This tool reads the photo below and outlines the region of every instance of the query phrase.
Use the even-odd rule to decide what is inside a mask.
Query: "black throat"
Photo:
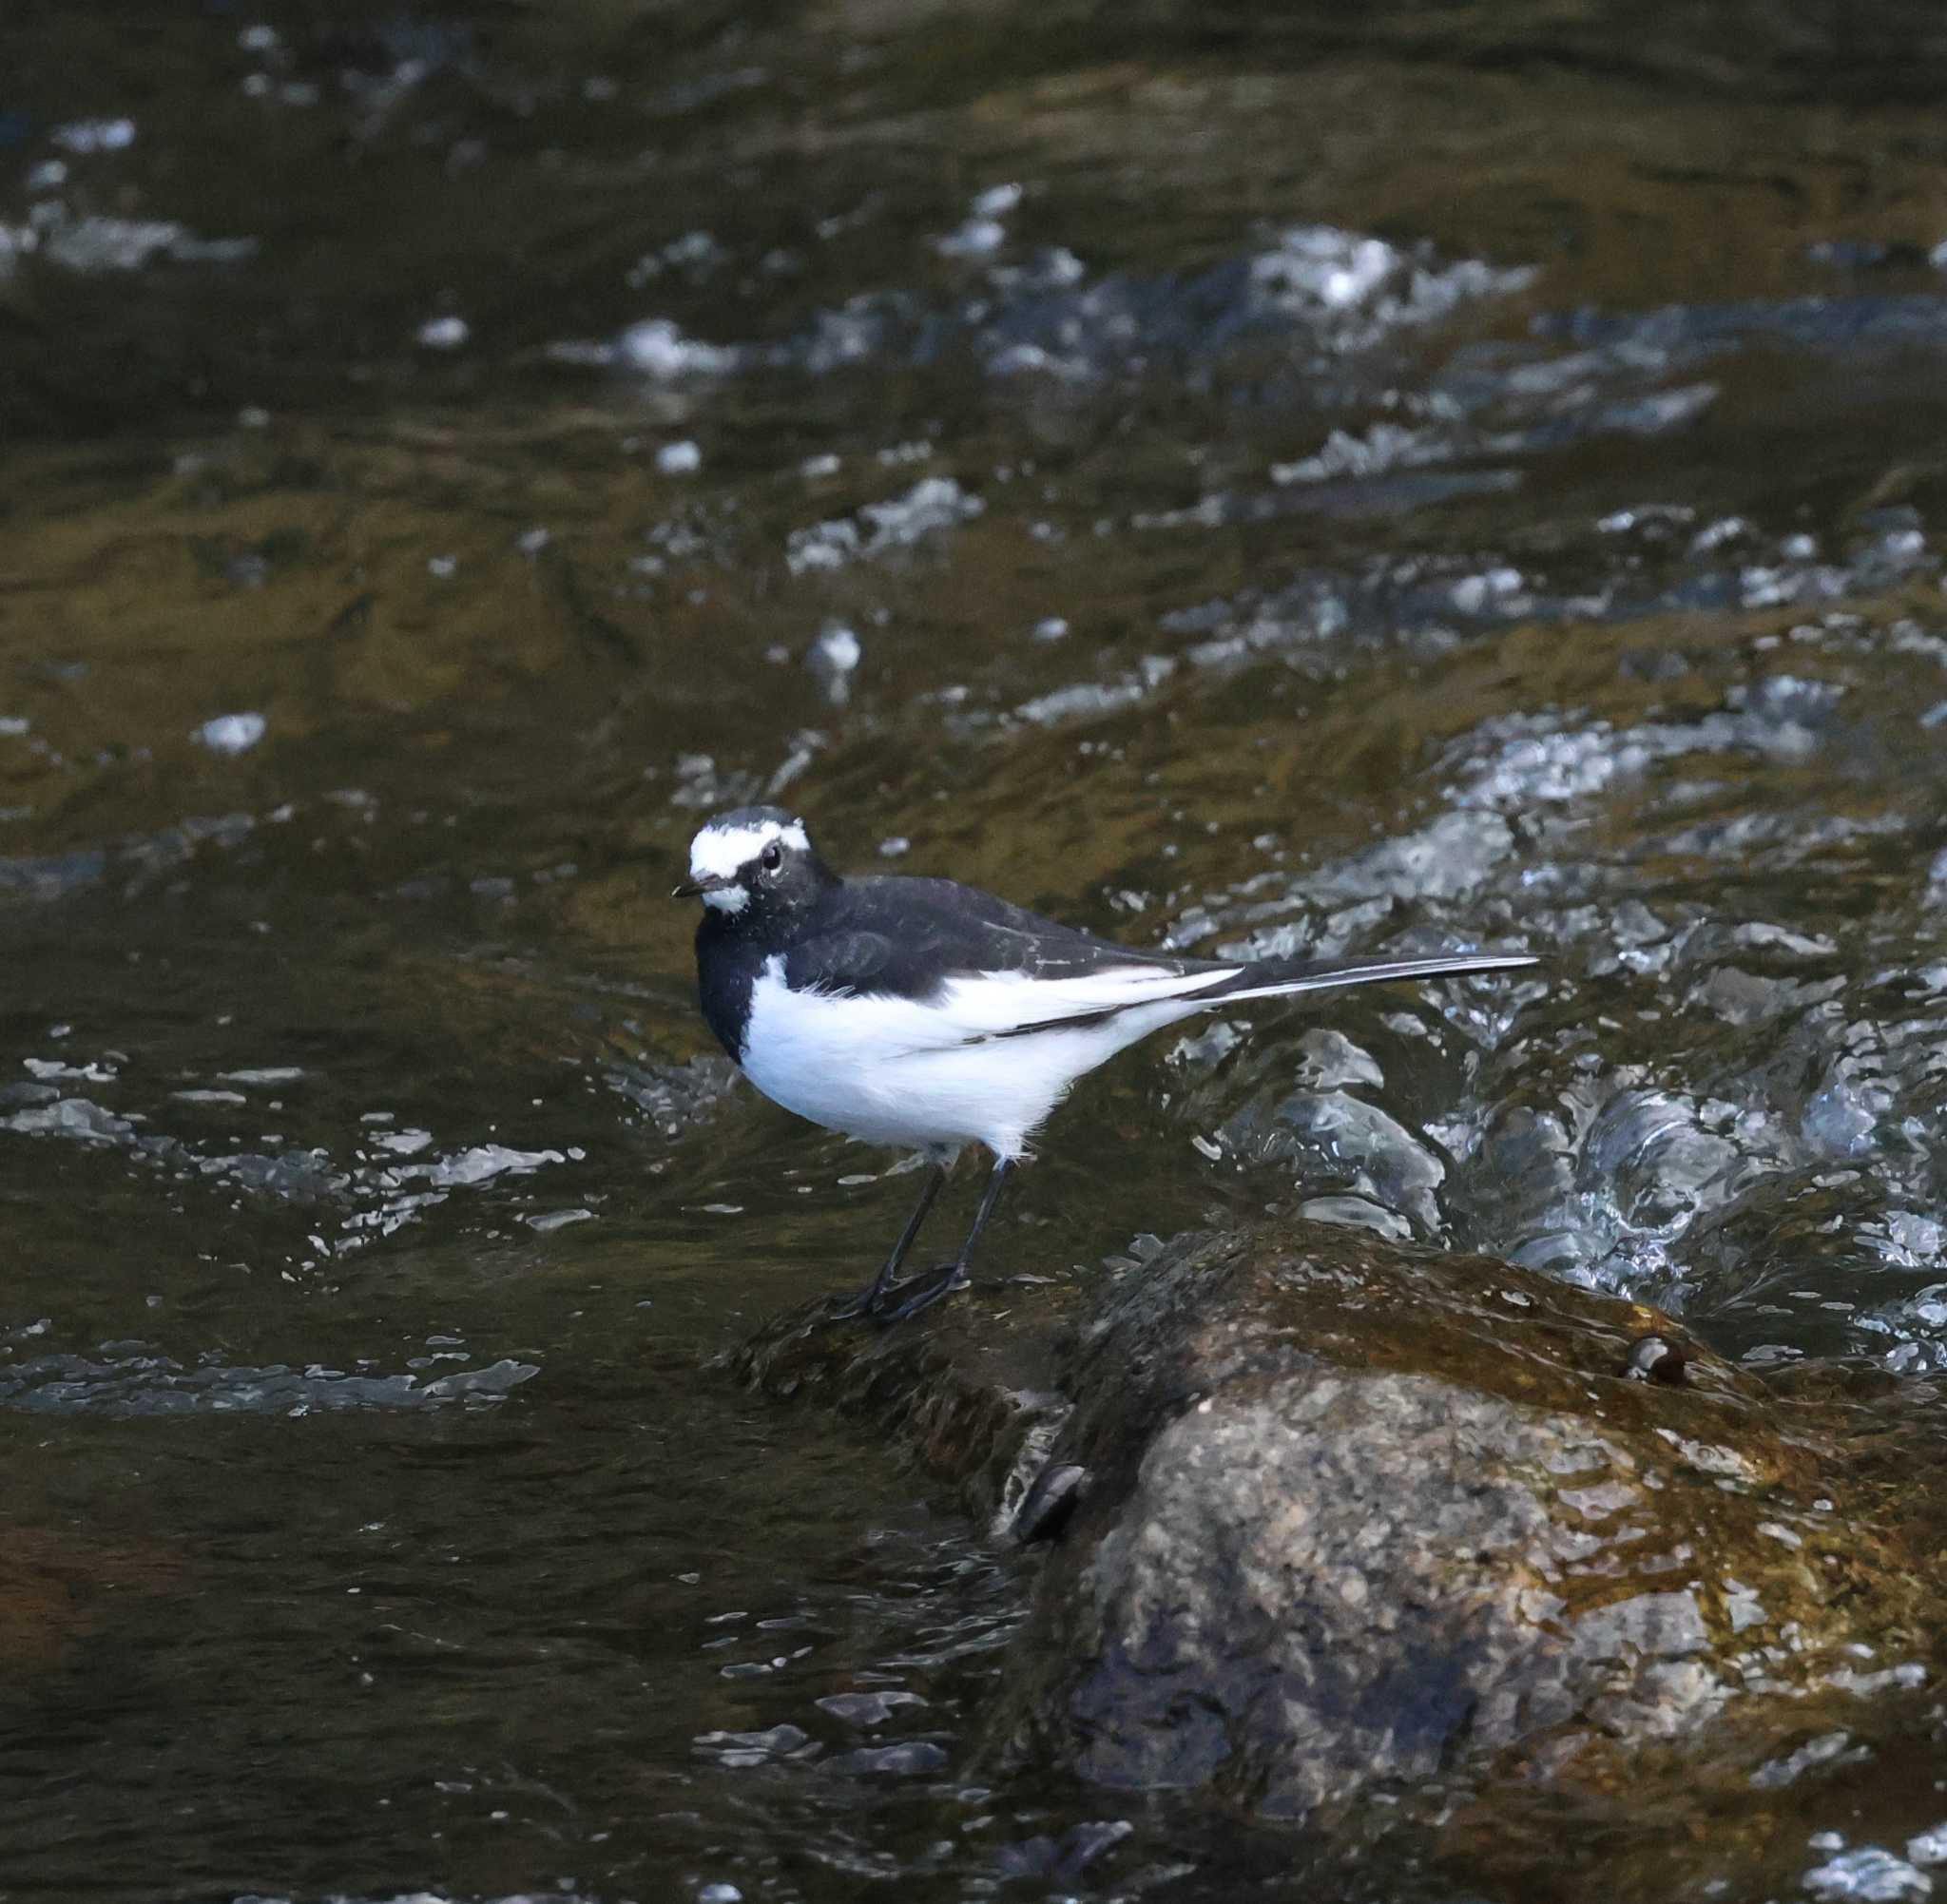
[[[734,913],[706,905],[696,936],[699,1000],[706,1023],[733,1059],[742,1065],[745,1056],[753,990],[766,961],[774,955],[790,956],[795,947],[818,933],[836,911],[842,911],[847,885],[814,857],[789,868],[784,880],[775,885],[745,882],[746,903]]]
[[[744,1056],[753,988],[769,952],[757,935],[734,916],[706,906],[695,937],[699,998],[703,1018],[732,1059],[742,1065]]]

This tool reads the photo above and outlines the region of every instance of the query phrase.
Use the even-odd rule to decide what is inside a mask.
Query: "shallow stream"
[[[736,1088],[694,1013],[686,913],[664,897],[702,817],[758,796],[801,807],[837,863],[951,874],[1140,943],[1281,952],[1526,947],[1546,973],[1258,1011],[1135,1051],[1076,1091],[995,1236],[982,1304],[1020,1302],[1151,1235],[1274,1208],[1491,1252],[1668,1306],[1719,1351],[1790,1378],[1899,1379],[1921,1404],[1947,1362],[1947,45],[1934,10],[1488,5],[1181,9],[16,9],[0,22],[0,1897],[858,1898],[1294,1895],[1325,1850],[1204,1826],[1187,1807],[997,1775],[971,1741],[1032,1567],[844,1424],[742,1397],[705,1363],[766,1314],[867,1274],[903,1213],[909,1181]],[[1779,1867],[1844,1896],[1947,1813],[1947,1755],[1918,1705],[1906,1733],[1841,1744],[1778,1796]],[[1466,1879],[1381,1843],[1331,1894],[1456,1900]],[[1629,1866],[1617,1835],[1564,1850],[1564,1895]]]

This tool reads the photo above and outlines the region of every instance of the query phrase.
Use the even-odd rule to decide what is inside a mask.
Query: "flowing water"
[[[1206,1827],[1186,1808],[996,1774],[971,1739],[1032,1569],[854,1427],[743,1398],[704,1363],[762,1316],[871,1270],[912,1181],[735,1088],[694,1014],[685,911],[663,897],[704,815],[765,795],[801,806],[838,863],[951,873],[1140,943],[1282,952],[1527,947],[1546,974],[1258,1010],[1137,1051],[1077,1090],[995,1237],[990,1268],[1080,1279],[1133,1237],[1276,1208],[1488,1251],[1668,1305],[1727,1356],[1928,1379],[1947,1365],[1947,614],[1939,528],[1947,504],[1947,40],[1929,8],[1524,6],[1060,10],[1024,8],[237,10],[23,9],[0,16],[0,1896],[759,1898],[1285,1895],[1313,1849]],[[1852,1895],[1939,1814],[1947,1755],[1912,1733],[1779,1798],[1780,1868]],[[1455,1898],[1463,1879],[1380,1844],[1332,1894]]]

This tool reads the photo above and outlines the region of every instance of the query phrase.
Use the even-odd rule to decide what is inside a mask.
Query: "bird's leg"
[[[1011,1160],[1002,1157],[996,1161],[969,1232],[954,1262],[945,1265],[935,1279],[899,1301],[871,1312],[875,1320],[885,1326],[908,1318],[951,1293],[970,1286],[968,1269],[975,1244],[994,1210],[1011,1166]]]
[[[935,1159],[918,1202],[883,1265],[867,1288],[851,1298],[841,1299],[828,1312],[830,1319],[839,1320],[877,1316],[896,1284],[900,1267],[947,1178],[947,1163]]]

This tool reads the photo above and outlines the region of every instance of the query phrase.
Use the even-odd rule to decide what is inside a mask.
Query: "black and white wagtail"
[[[1216,1006],[1395,979],[1519,970],[1537,963],[1526,955],[1467,954],[1398,959],[1211,961],[1131,950],[1036,915],[979,890],[936,877],[840,877],[819,858],[801,820],[776,807],[756,805],[713,817],[696,836],[679,897],[701,896],[705,908],[696,939],[701,1008],[709,1027],[746,1076],[769,1098],[806,1119],[858,1139],[924,1152],[932,1164],[918,1203],[873,1282],[836,1313],[896,1322],[968,1283],[967,1265],[1011,1166],[1025,1155],[1029,1138],[1076,1080],[1145,1035]],[[954,1260],[929,1279],[899,1280],[899,1271],[960,1145],[982,1143],[996,1160],[971,1230]]]

